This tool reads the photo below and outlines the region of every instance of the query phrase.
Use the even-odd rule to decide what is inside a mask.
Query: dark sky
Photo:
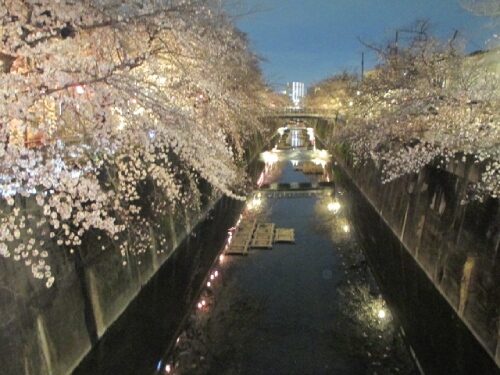
[[[239,28],[248,34],[253,50],[266,60],[261,64],[268,82],[279,90],[281,84],[294,80],[304,82],[308,85],[341,71],[360,72],[361,51],[368,51],[358,42],[357,37],[370,42],[381,42],[394,39],[395,29],[409,26],[419,19],[428,19],[431,24],[431,29],[436,35],[449,39],[457,28],[462,37],[468,39],[467,50],[471,51],[486,48],[486,42],[494,33],[498,33],[490,19],[476,16],[463,9],[458,0],[228,0],[243,2],[238,7],[230,6],[230,12],[239,14],[256,10],[235,20]],[[367,54],[367,66],[373,66],[377,59],[372,52]]]

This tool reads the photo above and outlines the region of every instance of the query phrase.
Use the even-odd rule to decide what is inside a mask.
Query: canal
[[[254,191],[233,226],[228,229],[226,242],[206,276],[168,351],[158,360],[156,374],[419,374],[418,368],[405,341],[403,330],[384,299],[358,241],[355,226],[351,224],[349,195],[337,177],[337,171],[327,151],[316,149],[313,129],[296,128],[280,129],[281,136],[275,147],[260,155],[265,166]],[[274,243],[271,249],[249,249],[246,257],[224,254],[230,247],[230,242],[240,226],[254,221],[261,223],[274,223],[277,228],[294,229],[295,243]]]

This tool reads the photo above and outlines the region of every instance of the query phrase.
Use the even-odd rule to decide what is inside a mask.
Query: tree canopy
[[[237,198],[243,196],[245,179],[241,166],[244,145],[251,135],[264,130],[256,118],[261,106],[268,101],[269,94],[262,80],[256,56],[249,51],[245,35],[235,29],[215,0],[151,0],[138,2],[130,0],[37,1],[0,0],[0,183],[2,210],[0,216],[0,253],[3,257],[21,261],[51,287],[55,277],[46,258],[50,258],[49,243],[56,243],[61,251],[74,252],[88,231],[97,230],[119,243],[123,255],[146,251],[152,239],[147,228],[153,224],[144,217],[146,207],[153,215],[181,207],[196,207],[200,201],[199,180],[207,181],[216,191]],[[140,200],[146,185],[151,193],[151,206],[145,207]],[[34,208],[26,201],[36,200]]]

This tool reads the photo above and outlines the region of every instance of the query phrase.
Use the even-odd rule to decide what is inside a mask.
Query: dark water
[[[450,318],[451,310],[401,249],[377,216],[353,187],[329,161],[328,155],[313,150],[305,131],[285,134],[277,144],[283,149],[268,153],[264,173],[258,178],[260,167],[253,170],[259,183],[335,181],[335,189],[319,191],[279,191],[255,193],[246,206],[230,200],[221,200],[206,222],[202,223],[146,287],[74,373],[80,374],[391,374],[418,374],[419,370],[411,354],[410,341],[429,374],[486,374],[494,373],[468,332],[456,319]],[[295,244],[275,244],[272,250],[251,250],[249,256],[219,256],[228,237],[228,230],[236,224],[241,213],[241,219],[275,223],[278,228],[295,228]],[[305,174],[306,166],[316,169],[317,174]],[[385,300],[378,285],[383,287]],[[400,323],[405,327],[405,338]],[[362,251],[361,244],[369,251]]]
[[[194,306],[174,348],[159,363],[159,373],[194,374],[414,374],[418,373],[400,333],[400,328],[381,295],[358,243],[349,218],[346,197],[340,185],[334,190],[326,190],[320,193],[299,192],[267,195],[261,192],[258,208],[243,211],[243,220],[257,219],[262,222],[273,222],[278,227],[295,229],[295,244],[275,244],[272,250],[251,250],[247,257],[227,256],[211,270],[211,275],[218,274],[204,290],[199,299],[200,306]],[[296,170],[304,161],[316,158],[311,151],[302,148],[276,152],[279,160],[266,169],[265,182],[302,182],[332,179],[329,163],[324,165],[324,173],[310,176]],[[338,201],[341,208],[335,213],[329,210],[329,202]],[[302,146],[296,135],[290,141],[295,145]]]

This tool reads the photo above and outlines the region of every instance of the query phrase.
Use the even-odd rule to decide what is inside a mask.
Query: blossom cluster
[[[196,211],[200,202],[200,180],[206,181],[216,193],[241,198],[245,189],[245,178],[241,169],[244,145],[252,135],[265,130],[256,118],[269,93],[262,81],[256,57],[250,52],[244,35],[235,29],[216,1],[207,0],[131,1],[7,0],[0,3],[0,171],[0,256],[22,262],[50,287],[55,279],[49,263],[51,251],[66,251],[72,255],[91,232],[104,236],[117,245],[125,259],[152,249],[155,239],[152,233],[160,216],[189,208]],[[165,243],[165,236],[160,235],[159,244]]]
[[[405,47],[389,45],[386,49],[378,49],[382,59],[382,63],[362,79],[346,74],[331,78],[317,85],[308,99],[308,106],[333,110],[337,116],[337,126],[334,131],[338,141],[344,142],[353,155],[356,162],[372,159],[382,171],[383,182],[393,181],[403,174],[417,172],[423,167],[430,164],[445,168],[449,163],[457,161],[474,165],[481,173],[480,180],[474,187],[476,198],[482,199],[486,196],[500,197],[500,79],[498,65],[500,50],[496,49],[469,56],[462,53],[460,48],[450,42],[444,44],[422,32]]]

